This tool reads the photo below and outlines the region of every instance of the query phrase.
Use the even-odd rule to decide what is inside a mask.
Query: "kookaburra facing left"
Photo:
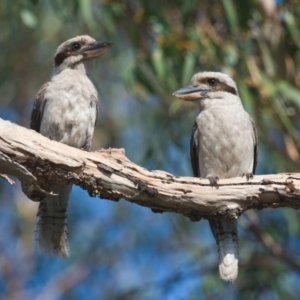
[[[89,36],[86,35],[73,38],[68,40],[59,46],[54,56],[53,71],[51,80],[42,86],[37,95],[32,112],[31,118],[30,127],[45,136],[51,139],[80,149],[89,150],[91,145],[98,113],[98,94],[96,89],[88,76],[89,70],[94,59],[101,56],[108,50],[112,43],[108,42],[97,41]],[[40,203],[37,215],[36,234],[37,245],[40,250],[45,253],[58,255],[64,257],[69,255],[69,250],[67,238],[67,209],[69,197],[72,185],[53,185],[49,187],[52,194],[44,198]]]
[[[257,137],[254,123],[250,117],[243,108],[237,89],[235,82],[228,76],[224,74],[216,72],[203,72],[194,75],[189,86],[183,88],[175,92],[173,95],[183,100],[192,101],[197,101],[200,106],[200,113],[196,119],[193,129],[190,146],[191,159],[194,176],[199,177],[208,178],[212,186],[217,186],[217,182],[219,178],[228,178],[240,176],[246,176],[248,180],[255,171],[257,156]],[[219,270],[221,278],[227,281],[234,281],[238,274],[238,245],[237,224],[237,220],[222,220],[220,221],[210,221],[210,226],[218,246],[219,258]]]

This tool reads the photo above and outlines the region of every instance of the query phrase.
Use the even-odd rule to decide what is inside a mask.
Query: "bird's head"
[[[174,96],[183,100],[188,101],[198,101],[204,106],[217,104],[225,104],[241,102],[238,96],[238,91],[235,83],[228,75],[218,72],[199,72],[192,77],[190,85],[189,85],[178,90],[173,93]]]
[[[112,42],[102,41],[97,41],[91,37],[87,35],[81,35],[73,38],[66,41],[59,46],[55,54],[54,59],[53,70],[54,68],[54,74],[58,74],[65,69],[70,68],[76,68],[83,69],[84,72],[87,65],[88,66],[91,61],[103,55],[109,48],[112,44]]]

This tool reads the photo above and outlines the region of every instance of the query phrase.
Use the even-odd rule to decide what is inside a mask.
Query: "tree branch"
[[[197,221],[203,218],[217,219],[222,218],[237,218],[240,214],[249,209],[288,207],[300,209],[300,174],[284,174],[255,176],[252,180],[248,181],[244,178],[220,179],[218,188],[211,187],[208,180],[190,177],[180,177],[161,171],[149,171],[133,163],[126,157],[123,149],[111,149],[88,152],[73,148],[49,139],[33,131],[4,120],[0,119],[0,173],[16,176],[22,183],[24,193],[34,201],[40,201],[46,194],[50,184],[60,184],[73,183],[88,191],[89,195],[117,201],[121,198],[142,206],[148,207],[157,212],[176,212],[188,217],[193,221]]]

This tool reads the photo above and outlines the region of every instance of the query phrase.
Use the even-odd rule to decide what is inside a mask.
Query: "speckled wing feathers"
[[[31,116],[30,124],[30,128],[38,132],[40,132],[40,128],[41,122],[43,115],[44,108],[47,100],[45,98],[45,94],[50,82],[46,82],[48,83],[43,84],[36,96]]]
[[[254,122],[252,118],[250,117],[251,122],[252,126],[253,133],[254,147],[254,154],[253,169],[252,173],[255,174],[257,164],[258,154],[258,139],[256,127]]]
[[[193,173],[195,177],[200,177],[199,159],[198,155],[199,151],[198,146],[198,126],[196,121],[193,126],[192,133],[190,141],[190,156]]]

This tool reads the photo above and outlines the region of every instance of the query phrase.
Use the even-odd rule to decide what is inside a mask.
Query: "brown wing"
[[[88,151],[89,151],[91,146],[92,140],[94,135],[97,122],[98,116],[98,99],[97,97],[95,102],[96,103],[95,112],[95,116],[94,131],[93,136],[88,136],[87,134],[86,139],[86,140],[82,148]]]
[[[254,155],[253,172],[251,173],[255,174],[256,167],[257,163],[258,155],[258,139],[256,127],[254,122],[252,118],[250,118],[251,120],[252,125],[253,129],[254,139]]]
[[[196,121],[193,126],[191,139],[190,142],[190,155],[191,163],[193,171],[195,177],[200,177],[199,161],[198,156],[199,151],[198,142],[198,126]]]
[[[49,84],[49,82],[45,83],[45,85],[44,83],[37,94],[34,104],[31,116],[30,124],[30,128],[38,132],[40,132],[40,128],[41,122],[43,115],[44,108],[47,100],[45,98],[46,89],[48,88]]]
[[[97,123],[98,117],[99,112],[98,111],[99,107],[98,102],[98,98],[95,100],[97,100],[96,103],[96,113],[95,124],[95,128]]]

